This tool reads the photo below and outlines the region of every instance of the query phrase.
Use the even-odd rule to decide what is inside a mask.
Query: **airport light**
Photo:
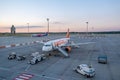
[[[94,27],[92,27],[92,32],[94,29]]]
[[[48,26],[48,34],[49,32],[49,18],[47,18]]]
[[[29,23],[27,23],[28,25],[28,34],[29,32]]]
[[[94,33],[94,27],[92,27],[92,37]]]
[[[88,22],[86,22],[87,26],[87,30],[86,34],[88,35]]]

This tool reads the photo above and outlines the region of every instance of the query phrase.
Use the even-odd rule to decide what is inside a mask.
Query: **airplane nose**
[[[42,51],[47,51],[45,52],[49,51],[49,48],[44,46],[42,47]]]
[[[42,50],[42,51],[46,51],[45,47],[43,45]]]
[[[53,48],[46,46],[48,47],[44,46],[42,47],[42,51],[51,51],[52,49]]]

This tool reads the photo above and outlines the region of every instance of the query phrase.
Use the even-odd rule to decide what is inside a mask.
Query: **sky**
[[[10,28],[13,24],[16,28],[16,31],[19,32],[28,32],[28,22],[30,27],[29,30],[29,32],[47,32],[47,18],[49,18],[49,22],[50,32],[62,32],[67,31],[68,27],[72,32],[86,32],[87,30],[87,26],[86,22],[88,22],[88,31],[94,31],[92,32],[101,31],[120,31],[120,0],[0,0],[0,33],[3,32],[10,32]]]

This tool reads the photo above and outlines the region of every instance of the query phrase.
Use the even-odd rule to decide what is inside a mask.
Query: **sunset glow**
[[[28,32],[28,27],[27,23],[29,23],[30,28],[30,32],[47,32],[47,20],[45,19],[49,18],[50,32],[64,32],[68,29],[66,28],[70,28],[70,31],[76,32],[86,32],[86,22],[88,22],[88,31],[120,31],[120,15],[119,17],[120,11],[120,0],[0,0],[0,32],[10,32],[10,28],[13,24],[16,28],[16,31],[19,32]],[[33,26],[43,26],[41,27],[31,27]]]

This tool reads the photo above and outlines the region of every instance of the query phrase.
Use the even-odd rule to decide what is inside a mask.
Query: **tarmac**
[[[120,34],[105,34],[104,36],[102,35],[87,36],[87,37],[83,35],[73,34],[75,35],[71,35],[71,40],[75,42],[76,43],[91,42],[95,42],[95,44],[93,44],[83,45],[78,48],[74,48],[69,54],[70,57],[69,58],[65,58],[61,53],[57,51],[49,52],[54,54],[50,56],[49,56],[44,60],[34,65],[30,65],[28,62],[30,58],[31,53],[38,52],[43,53],[42,50],[42,46],[44,45],[40,43],[36,43],[27,45],[18,46],[14,47],[9,47],[0,49],[0,80],[120,80],[120,69],[119,71],[120,65]],[[11,44],[30,43],[36,41],[51,40],[64,37],[66,35],[56,35],[53,34],[48,36],[42,37],[13,37],[15,36],[9,37],[0,37],[0,46],[11,45]],[[73,69],[80,64],[88,64],[93,65],[91,66],[95,68],[96,75],[92,78],[87,78],[84,76],[75,72]],[[16,52],[18,56],[19,55],[24,55],[26,56],[26,60],[21,61],[13,60],[8,60],[8,55],[12,52]],[[102,64],[98,63],[97,57],[101,54],[106,54],[108,58],[108,63],[106,64]]]

